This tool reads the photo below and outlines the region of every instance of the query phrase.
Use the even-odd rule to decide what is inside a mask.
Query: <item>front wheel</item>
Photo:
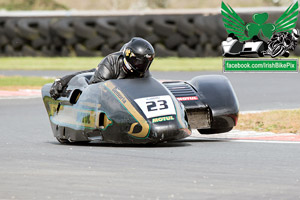
[[[68,139],[64,139],[56,137],[57,141],[61,143],[62,144],[70,144],[70,141]]]
[[[228,132],[232,130],[234,128],[232,127],[228,127],[230,128],[215,129],[197,129],[200,134],[216,134]]]

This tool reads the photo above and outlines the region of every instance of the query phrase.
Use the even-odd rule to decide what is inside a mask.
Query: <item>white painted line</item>
[[[292,111],[300,108],[294,108],[292,109],[278,109],[264,110],[250,111],[244,111],[238,112],[241,114],[250,114],[261,113],[275,111]]]
[[[300,141],[279,141],[275,140],[277,141],[273,140],[240,140],[236,139],[238,140],[232,139],[234,140],[228,140],[228,142],[238,142],[253,143],[267,143],[282,144],[287,144],[285,143],[292,144],[299,144],[300,142]]]
[[[41,95],[37,96],[14,96],[0,97],[0,100],[17,99],[28,99],[41,98]]]
[[[184,139],[189,140],[199,140],[212,141],[216,141],[233,142],[237,142],[254,143],[276,143],[283,144],[287,143],[294,144],[299,144],[300,142],[300,141],[287,141],[269,140],[257,140],[253,139],[249,140],[243,139],[225,138],[215,138],[199,137],[195,137],[191,136],[187,138]]]
[[[23,99],[40,98],[41,96],[41,90],[35,89],[21,89],[17,91],[14,91],[0,90],[0,99]]]

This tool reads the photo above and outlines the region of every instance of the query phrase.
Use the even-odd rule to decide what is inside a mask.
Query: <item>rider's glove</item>
[[[63,90],[63,86],[61,81],[60,79],[56,79],[54,83],[52,85],[50,91],[50,95],[53,99],[57,100],[56,99],[60,97]]]

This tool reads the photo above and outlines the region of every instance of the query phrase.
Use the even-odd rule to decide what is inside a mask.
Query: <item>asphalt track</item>
[[[146,146],[124,146],[108,144],[72,145],[61,145],[53,138],[46,112],[40,98],[30,99],[0,99],[0,130],[1,134],[0,147],[0,199],[255,199],[300,199],[300,156],[300,143],[272,142],[248,142],[236,140],[220,139],[210,139],[199,136],[180,141]],[[243,110],[256,110],[263,109],[299,107],[300,92],[296,84],[300,83],[299,74],[226,74],[235,88]],[[164,73],[158,73],[155,77],[162,79],[189,79],[190,74],[183,78],[183,73],[171,73],[172,77],[159,77]],[[266,104],[262,100],[270,100]],[[257,107],[253,104],[261,102]],[[269,103],[273,106],[265,107]]]

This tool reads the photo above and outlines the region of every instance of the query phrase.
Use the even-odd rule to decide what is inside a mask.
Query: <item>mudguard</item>
[[[189,83],[197,92],[200,97],[201,101],[209,106],[212,116],[211,129],[200,129],[200,133],[208,133],[206,134],[215,133],[226,132],[232,129],[237,123],[238,116],[239,112],[239,105],[238,100],[231,84],[228,79],[224,76],[220,75],[207,75],[203,76],[199,76],[192,79]]]

